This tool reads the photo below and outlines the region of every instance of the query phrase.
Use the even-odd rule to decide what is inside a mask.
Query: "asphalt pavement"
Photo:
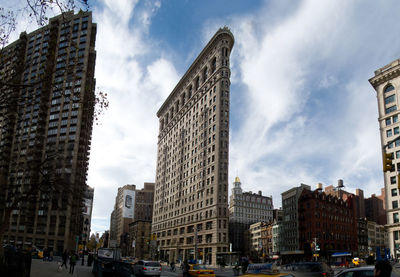
[[[31,269],[31,277],[79,277],[94,277],[92,271],[92,267],[88,267],[86,264],[86,260],[84,266],[81,265],[81,260],[79,260],[75,267],[73,275],[69,273],[69,265],[67,270],[64,266],[60,272],[58,269],[59,263],[62,260],[58,257],[54,257],[56,258],[51,262],[38,259],[33,259]],[[169,266],[163,266],[161,277],[172,276],[176,277],[178,276],[182,276],[182,270],[178,268],[174,271],[170,270]],[[233,270],[230,268],[225,268],[222,270],[218,268],[214,269],[216,276],[221,277],[233,276]]]
[[[59,272],[58,268],[61,261],[60,257],[55,257],[54,261],[44,261],[40,259],[32,259],[31,272],[31,277],[68,277],[66,276],[73,277],[93,277],[92,271],[92,267],[87,267],[86,262],[84,266],[81,265],[81,260],[79,260],[74,269],[74,273],[71,275],[69,272],[70,267],[68,263],[68,270],[63,267]]]

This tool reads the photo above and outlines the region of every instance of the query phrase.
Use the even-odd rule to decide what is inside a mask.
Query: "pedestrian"
[[[67,266],[68,254],[67,250],[65,250],[62,255],[62,259],[63,263],[61,265],[61,269],[65,264],[65,268],[68,270]]]
[[[93,255],[94,254],[90,253],[89,252],[87,262],[87,266],[91,266],[91,265],[93,261]]]
[[[391,277],[392,267],[388,261],[380,260],[375,264],[374,273],[374,277]]]
[[[187,260],[184,260],[183,267],[183,277],[189,277],[189,265]]]
[[[47,248],[44,248],[43,253],[43,261],[47,261],[48,257],[48,252]]]
[[[73,274],[75,265],[76,264],[77,258],[76,254],[73,251],[70,257],[70,268],[69,273],[72,274]]]

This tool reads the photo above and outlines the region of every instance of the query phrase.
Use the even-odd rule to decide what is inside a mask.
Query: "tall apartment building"
[[[152,220],[153,212],[154,192],[155,184],[153,183],[144,183],[144,187],[140,190],[136,190],[135,201],[134,217],[134,221],[140,220],[144,221],[148,221],[151,222]]]
[[[129,223],[133,222],[134,214],[135,197],[136,191],[136,185],[127,185],[119,187],[115,202],[114,209],[111,215],[110,236],[111,240],[113,240],[112,244],[116,244],[116,246],[122,247],[123,242],[127,243],[127,234],[129,234]]]
[[[157,164],[152,231],[157,236],[160,258],[169,260],[197,258],[211,264],[216,264],[218,252],[228,252],[228,175],[230,76],[229,58],[234,42],[234,37],[227,27],[223,27],[217,31],[181,79],[158,111],[159,125]]]
[[[21,33],[20,38],[3,49],[0,58],[0,187],[0,216],[4,221],[6,202],[9,206],[20,195],[29,194],[36,195],[34,200],[21,202],[13,209],[4,237],[4,242],[21,246],[36,246],[42,248],[46,247],[58,252],[68,249],[75,249],[77,237],[82,234],[83,218],[82,212],[83,204],[83,194],[85,190],[94,110],[95,84],[94,74],[96,53],[95,49],[96,24],[92,23],[92,16],[90,12],[69,12],[50,19],[49,24],[31,33]],[[42,184],[40,191],[33,190],[38,184]]]
[[[358,251],[358,245],[357,226],[355,201],[353,201],[354,195],[349,195],[346,200],[337,197],[323,192],[321,186],[313,191],[307,189],[303,189],[298,202],[299,249],[304,251],[306,257],[311,258],[314,251],[310,245],[311,243],[316,242],[320,249],[319,256],[327,259],[335,252],[352,252],[355,256]]]
[[[110,226],[110,241],[113,246],[120,246],[123,255],[129,253],[130,246],[129,242],[131,241],[129,224],[137,220],[151,222],[152,218],[154,194],[154,183],[144,183],[144,187],[140,190],[136,188],[136,185],[128,185],[118,188],[118,191],[115,202],[114,209],[111,215]]]
[[[357,218],[357,223],[358,249],[358,256],[361,257],[365,257],[369,256],[368,241],[368,227],[367,229],[368,220],[365,218],[359,218],[358,220]]]
[[[398,171],[400,171],[400,124],[399,120],[400,108],[399,110],[400,103],[399,99],[400,93],[400,58],[383,67],[375,71],[375,75],[368,80],[375,90],[378,106],[378,119],[381,141],[382,153],[393,153],[394,159],[393,163],[394,165],[390,171],[384,172],[384,181],[386,201],[385,202],[387,223],[386,225],[389,236],[389,245],[391,253],[394,253],[395,258],[400,257],[400,240],[398,235],[400,231],[400,212],[399,205],[400,195],[396,178]]]
[[[369,198],[365,199],[366,217],[369,221],[373,221],[380,225],[385,225],[387,222],[386,213],[384,207],[384,199],[382,199],[382,197],[374,195],[373,193]],[[396,205],[397,201],[398,200],[392,200],[392,203],[389,203],[390,206]]]
[[[281,222],[280,245],[281,255],[292,255],[303,254],[304,251],[299,250],[299,229],[298,206],[298,201],[304,189],[311,190],[310,186],[303,184],[302,183],[299,187],[295,187],[285,192],[281,193],[282,199],[283,221]]]
[[[232,244],[232,251],[244,253],[244,251],[249,247],[245,247],[246,242],[244,239],[244,232],[249,229],[250,225],[257,222],[272,222],[273,220],[274,209],[273,208],[272,197],[263,196],[261,190],[257,193],[249,192],[242,192],[241,183],[239,177],[236,177],[233,186],[229,204],[229,239]]]

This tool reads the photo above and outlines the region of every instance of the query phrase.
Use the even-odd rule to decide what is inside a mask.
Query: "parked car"
[[[374,266],[364,266],[360,267],[345,269],[336,274],[335,277],[373,277],[374,275]],[[392,270],[391,277],[400,277],[400,273],[397,268],[393,268]]]
[[[133,271],[135,276],[160,276],[162,271],[162,267],[160,263],[156,261],[150,261],[140,260],[135,264],[133,266]]]
[[[189,267],[189,276],[199,277],[207,275],[205,276],[210,277],[215,277],[215,275],[214,270],[210,269],[207,269],[204,265],[194,264],[190,264]]]
[[[331,268],[330,266],[323,262],[298,262],[300,263],[295,263],[284,265],[281,266],[281,271],[284,272],[290,273],[297,277],[317,277],[321,276],[326,277],[332,277],[334,276],[334,272]]]

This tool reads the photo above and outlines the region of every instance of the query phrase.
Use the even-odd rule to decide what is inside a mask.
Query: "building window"
[[[195,80],[195,91],[197,91],[199,89],[200,85],[200,79],[198,76]]]
[[[208,77],[208,69],[206,66],[203,71],[203,82],[205,82]]]
[[[216,68],[216,59],[215,57],[212,61],[211,71],[212,73],[215,72]]]
[[[390,180],[391,184],[396,184],[396,176],[392,176],[391,178],[390,176]]]
[[[391,137],[393,134],[391,129],[386,131],[386,135],[387,137]]]
[[[386,108],[385,113],[387,114],[397,110],[397,106],[396,105]]]
[[[399,238],[399,231],[395,231],[393,232],[394,234],[394,240],[398,240]]]
[[[398,223],[399,221],[399,214],[397,213],[393,213],[393,223]]]
[[[394,201],[392,201],[392,208],[394,209],[398,208],[398,201],[396,200]]]
[[[393,123],[399,122],[398,121],[398,115],[394,115],[393,118]]]
[[[384,93],[387,93],[394,90],[394,87],[391,85],[389,85],[385,88]]]
[[[400,157],[400,151],[396,151],[396,159],[399,159]]]
[[[395,94],[391,95],[385,98],[385,104],[387,104],[391,103],[395,101],[395,95],[393,95]]]
[[[398,195],[397,190],[396,188],[392,189],[391,190],[391,196],[397,196]]]
[[[399,134],[400,132],[400,131],[399,127],[395,127],[393,130],[395,135]]]

